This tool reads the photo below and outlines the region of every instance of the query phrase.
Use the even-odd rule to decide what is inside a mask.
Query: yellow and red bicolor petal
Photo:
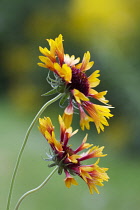
[[[89,172],[93,171],[93,167],[91,166],[87,166],[89,165],[85,166],[87,165],[83,166],[80,166],[79,169],[79,175],[82,177],[85,182],[87,182],[87,179],[92,179],[92,178]]]
[[[98,195],[99,193],[99,192],[95,184],[96,183],[97,185],[97,182],[96,182],[91,179],[87,179],[87,184],[89,188],[90,194],[93,194],[94,192],[95,191]],[[102,185],[104,184],[100,185],[100,186],[104,186]],[[98,185],[99,185],[99,184],[98,183]]]
[[[97,182],[102,184],[103,181],[108,181],[109,177],[106,172],[108,169],[109,168],[103,168],[102,166],[102,168],[95,164],[93,164],[94,168],[93,169],[90,173],[90,174],[94,180],[98,181]]]
[[[72,131],[72,127],[67,128],[65,123],[62,117],[59,115],[59,119],[60,129],[60,138],[62,143],[63,141],[64,146],[66,146],[70,137],[76,133],[77,133],[78,130],[77,130],[73,132]]]
[[[83,161],[91,158],[102,157],[106,156],[108,154],[103,154],[102,152],[104,148],[104,146],[100,147],[96,146],[94,146],[91,148],[86,152],[81,154],[81,158],[79,158],[79,161]]]
[[[102,152],[104,148],[104,146],[101,147],[97,146],[93,146],[92,148],[88,150],[86,154],[87,154],[88,160],[90,158],[99,157],[103,157],[107,155],[108,154],[103,154]]]
[[[64,151],[63,150],[63,148],[61,144],[58,140],[56,140],[54,131],[51,133],[49,133],[46,129],[45,134],[45,138],[47,139],[48,143],[54,147],[55,147],[56,150],[60,152]]]
[[[56,40],[51,39],[47,39],[48,42],[50,46],[50,53],[51,55],[55,55],[56,53],[56,55],[59,59],[60,63],[62,64],[64,60],[64,52],[63,45],[62,41],[63,43],[63,38],[61,34],[56,38],[54,39]]]
[[[96,128],[98,129],[98,133],[100,132],[100,128],[103,132],[104,130],[104,126],[102,125],[109,126],[109,124],[107,120],[105,119],[108,118],[108,119],[113,116],[110,112],[110,109],[108,108],[112,108],[111,106],[107,106],[95,105],[95,107],[97,114],[99,117],[99,122],[97,119]]]
[[[54,63],[58,62],[56,61],[56,57],[58,57],[60,64],[62,65],[64,61],[64,52],[62,40],[62,35],[60,34],[55,40],[51,39],[47,39],[48,42],[50,46],[50,51],[45,47],[46,48],[39,47],[40,52],[45,56],[39,56],[40,60],[44,63],[38,63],[39,66],[43,67],[48,68],[53,71],[54,70],[53,66],[53,62]]]
[[[86,149],[87,149],[93,145],[93,144],[86,143],[88,135],[87,133],[83,140],[81,146],[81,150]]]
[[[80,174],[80,175],[87,184],[87,178],[92,179],[92,178],[89,173],[83,170],[82,170]]]
[[[45,132],[45,137],[47,140],[49,144],[53,144],[55,136],[54,138],[54,134],[51,134],[55,132],[52,132],[50,133],[47,129]]]
[[[70,67],[66,64],[63,64],[61,67],[58,63],[54,63],[54,68],[58,75],[67,82],[70,83],[71,83],[72,73],[72,71]]]
[[[108,169],[109,168],[100,168],[99,165],[97,169],[96,167],[95,173],[93,170],[93,175],[91,175],[98,178],[98,180],[107,181],[108,181],[109,177],[106,172]]]
[[[110,112],[110,109],[108,109],[113,107],[107,106],[97,105],[87,101],[86,103],[86,101],[82,104],[84,108],[88,113],[92,119],[93,119],[98,132],[99,134],[101,129],[103,132],[104,130],[104,126],[109,126],[108,122],[107,122],[106,118],[108,118],[108,119],[113,116]]]
[[[63,147],[61,143],[57,140],[54,138],[53,141],[54,146],[57,151],[62,152],[63,152]]]
[[[65,54],[64,57],[64,63],[65,63],[69,66],[75,66],[75,64],[77,64],[80,60],[80,58],[79,57],[75,59],[75,56],[74,55],[70,56],[67,54]]]
[[[62,117],[63,120],[67,129],[68,128],[71,126],[73,115],[73,106],[71,101],[70,103],[66,108],[64,111],[64,113]]]
[[[61,142],[63,142],[64,147],[66,147],[70,137],[71,137],[72,133],[72,127],[70,127],[67,129],[66,130],[64,133],[63,135],[62,133],[63,137],[62,139],[61,137]]]
[[[87,170],[85,165],[84,167],[86,168],[81,169],[82,173],[81,177],[82,177],[87,184],[89,188],[91,194],[93,194],[93,190],[94,191],[99,194],[99,192],[96,186],[96,185],[101,186],[103,186],[103,181],[108,181],[109,178],[106,172],[108,170],[105,168],[100,168],[98,165],[94,164],[90,167],[87,167]]]
[[[49,144],[53,145],[56,149],[56,150],[60,151],[64,150],[62,148],[62,146],[60,142],[56,140],[54,131],[54,127],[52,123],[50,118],[49,117],[45,117],[43,118],[39,118],[39,124],[40,124],[39,128],[41,132],[47,140]]]
[[[85,71],[89,69],[93,66],[94,62],[92,61],[93,62],[89,62],[90,58],[90,52],[88,51],[85,53],[84,54],[83,58],[82,63],[81,63],[77,65],[76,64],[76,68],[80,69],[81,71]]]
[[[64,179],[66,187],[70,188],[72,184],[74,185],[78,185],[77,181],[66,171],[65,170],[66,178]]]
[[[55,39],[56,47],[56,51],[55,51],[59,59],[61,65],[63,63],[64,59],[64,54],[63,41],[63,37],[61,34]]]
[[[68,161],[73,163],[77,163],[79,161],[77,159],[81,157],[80,155],[74,154],[72,155],[68,155],[67,159]]]
[[[110,101],[106,100],[106,98],[104,97],[107,93],[107,91],[98,92],[93,89],[89,89],[89,94],[91,97],[96,99],[105,104],[106,104]]]
[[[54,145],[56,150],[61,153],[62,151],[63,153],[63,146],[62,145],[58,140],[54,139]]]
[[[101,71],[97,70],[93,72],[88,78],[89,86],[92,87],[97,87],[95,86],[99,85],[100,81],[97,77],[98,77],[100,76],[99,72]]]
[[[64,122],[61,116],[59,114],[58,120],[59,118],[60,130],[60,138],[62,142],[63,140],[65,135],[66,127]]]
[[[84,101],[89,101],[89,98],[87,97],[82,93],[78,90],[76,89],[74,89],[70,92],[72,92],[74,96],[76,101],[80,104],[81,104],[81,100]]]
[[[85,149],[87,149],[93,145],[93,144],[86,143],[88,134],[87,133],[83,140],[81,145],[75,150],[74,149],[74,153],[77,153]],[[81,156],[80,155],[80,157],[81,157]]]
[[[90,130],[88,129],[90,129],[90,125],[89,122],[93,122],[94,120],[85,113],[82,107],[83,106],[79,106],[80,116],[80,126],[83,131],[86,126],[86,129]]]
[[[43,118],[39,118],[39,126],[40,124],[39,129],[44,136],[45,134],[46,129],[51,135],[52,131],[54,131],[54,127],[52,123],[50,118],[49,117],[45,117]]]

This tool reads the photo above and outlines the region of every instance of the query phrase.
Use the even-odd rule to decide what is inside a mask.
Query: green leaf
[[[41,95],[42,96],[47,96],[52,95],[58,92],[57,89],[53,89],[51,90],[46,93]]]
[[[51,163],[53,164],[49,164],[48,167],[52,167],[56,166],[56,163]]]

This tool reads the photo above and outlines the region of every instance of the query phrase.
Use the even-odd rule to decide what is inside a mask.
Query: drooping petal
[[[62,117],[65,123],[67,129],[68,128],[71,126],[71,125],[73,117],[73,106],[71,101],[70,104],[65,108],[64,112],[63,117]]]
[[[66,171],[65,170],[66,178],[64,179],[66,187],[70,188],[72,184],[74,185],[78,185],[77,181]]]
[[[90,194],[93,194],[94,192],[95,191],[98,195],[99,193],[99,191],[94,183],[91,179],[88,179],[87,184],[89,188]],[[97,184],[97,183],[96,182],[96,184]]]
[[[84,166],[86,167],[81,168],[80,174],[83,179],[87,184],[89,188],[91,194],[93,194],[94,191],[99,194],[99,192],[96,186],[96,185],[101,186],[103,186],[103,181],[108,181],[109,178],[106,172],[107,169],[105,168],[100,168],[97,164],[93,164],[93,166],[89,167]]]
[[[80,175],[87,184],[87,178],[92,179],[92,178],[89,173],[90,170],[94,170],[92,169],[91,168],[88,172],[88,170],[84,170],[84,168],[80,167]]]
[[[108,119],[113,116],[110,112],[110,109],[108,109],[112,107],[108,106],[97,105],[87,101],[86,101],[82,104],[84,108],[88,113],[92,119],[93,119],[98,132],[99,134],[101,129],[103,132],[104,130],[104,126],[109,126],[108,122],[106,118],[108,118]]]
[[[107,98],[103,97],[107,94],[107,91],[98,92],[93,89],[90,89],[89,91],[89,95],[93,98],[94,98],[105,104],[108,104],[109,101],[105,99]]]
[[[73,89],[72,92],[74,96],[76,101],[80,104],[81,104],[81,100],[84,101],[89,101],[89,98],[87,97],[82,93],[78,90],[77,89]]]
[[[49,165],[51,167],[55,165],[58,165],[58,173],[60,174],[64,171],[66,175],[65,181],[65,185],[69,188],[72,184],[74,185],[78,185],[77,181],[70,175],[77,175],[83,179],[89,187],[90,193],[93,193],[93,191],[99,193],[99,192],[96,186],[99,185],[99,186],[103,186],[103,181],[108,181],[109,178],[106,172],[109,169],[105,168],[101,168],[98,166],[99,160],[99,158],[98,159],[94,164],[88,165],[82,165],[82,161],[92,158],[101,157],[105,156],[102,152],[104,148],[104,147],[93,146],[92,144],[86,143],[87,138],[87,134],[83,140],[81,145],[75,150],[72,149],[70,145],[67,144],[70,137],[76,133],[77,131],[72,132],[72,127],[66,128],[65,122],[64,121],[60,115],[59,117],[60,129],[61,137],[59,142],[56,138],[54,131],[54,127],[49,117],[40,118],[39,120],[40,126],[40,130],[50,145],[53,152],[49,155],[49,159],[45,159],[48,160],[53,161],[53,163]],[[82,150],[90,148],[88,151],[81,154],[76,154]]]
[[[90,129],[90,125],[89,122],[93,122],[94,120],[85,113],[82,107],[83,106],[79,106],[80,116],[80,126],[83,131],[86,126],[86,129],[90,130],[88,129]]]

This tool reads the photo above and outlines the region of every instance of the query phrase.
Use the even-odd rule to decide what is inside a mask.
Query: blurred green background
[[[40,108],[50,97],[41,97],[41,95],[51,89],[46,80],[48,70],[37,66],[39,52],[38,49],[39,44],[43,47],[48,46],[45,38],[56,38],[60,33],[64,36],[64,40],[65,53],[81,57],[88,49],[91,53],[91,60],[95,60],[95,66],[87,73],[91,74],[92,70],[101,69],[101,83],[97,89],[99,91],[108,90],[107,98],[115,108],[111,111],[115,116],[109,121],[110,126],[105,129],[105,132],[98,135],[92,124],[89,134],[88,142],[93,143],[100,146],[105,145],[105,152],[109,155],[100,161],[100,166],[110,168],[108,172],[110,179],[104,186],[99,188],[100,194],[90,195],[86,184],[81,180],[77,178],[80,186],[73,186],[68,190],[63,183],[64,176],[54,175],[48,185],[38,192],[25,199],[19,209],[22,210],[55,209],[68,210],[74,209],[89,210],[122,210],[139,209],[140,203],[139,197],[140,175],[140,140],[139,142],[140,130],[139,122],[140,114],[140,95],[139,97],[140,83],[139,57],[140,51],[140,30],[139,26],[140,16],[140,4],[139,0],[88,0],[84,1],[80,0],[50,0],[41,0],[17,1],[1,0],[0,5],[0,44],[1,48],[0,55],[1,62],[0,87],[1,98],[0,103],[0,121],[1,125],[0,168],[0,209],[5,209],[7,200],[8,190],[15,162],[26,131],[32,119]],[[51,171],[46,162],[42,159],[48,149],[48,145],[37,129],[37,125],[35,125],[27,144],[15,182],[11,205],[12,210],[20,196],[27,191],[39,185]],[[43,115],[51,117],[56,128],[56,134],[59,138],[59,132],[57,118],[58,114],[62,114],[63,110],[58,107],[58,101],[47,109]],[[81,131],[70,141],[75,148],[82,140],[86,132]],[[79,118],[77,114],[74,119],[74,129],[76,129]]]

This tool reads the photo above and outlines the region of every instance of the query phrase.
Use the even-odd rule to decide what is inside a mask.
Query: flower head
[[[94,71],[90,76],[86,76],[86,71],[90,69],[93,66],[94,62],[90,60],[90,53],[88,50],[84,55],[81,63],[79,63],[80,59],[79,57],[77,58],[73,55],[64,54],[63,41],[61,33],[55,40],[47,39],[50,46],[50,51],[46,48],[38,47],[43,56],[38,56],[42,63],[38,63],[39,66],[50,69],[54,74],[55,79],[52,79],[49,74],[47,79],[53,88],[53,90],[43,95],[46,95],[58,92],[63,92],[64,94],[60,104],[62,105],[65,100],[68,99],[68,105],[64,112],[63,118],[67,118],[67,126],[72,120],[75,106],[79,109],[80,117],[80,125],[82,130],[86,129],[90,129],[89,122],[94,122],[99,134],[100,130],[104,131],[104,126],[109,126],[107,119],[113,116],[110,112],[111,105],[108,105],[108,101],[105,97],[107,91],[98,92],[94,89],[100,82],[99,78],[100,74],[99,75],[99,70]],[[98,105],[90,101],[90,98],[92,98],[104,104],[105,105]]]
[[[81,144],[81,145],[74,150],[71,147],[68,143],[70,138],[78,132],[78,130],[72,131],[72,127],[67,127],[65,122],[61,116],[59,116],[60,132],[60,140],[58,141],[55,136],[54,129],[54,127],[49,117],[40,118],[39,120],[39,124],[40,124],[39,128],[41,132],[44,136],[50,145],[51,146],[52,154],[47,156],[50,158],[46,159],[47,160],[52,161],[54,162],[48,166],[53,166],[58,165],[58,173],[60,174],[64,171],[66,178],[65,176],[64,182],[65,180],[65,185],[69,188],[72,184],[74,185],[78,185],[77,181],[75,180],[73,176],[77,175],[83,179],[85,181],[89,188],[91,195],[94,191],[98,193],[100,193],[99,192],[96,186],[99,185],[99,186],[103,186],[103,181],[108,181],[109,178],[106,172],[108,168],[102,168],[98,166],[99,160],[100,157],[107,156],[102,152],[104,148],[104,147],[93,146],[93,144],[86,143],[87,139],[87,135],[86,135]],[[81,163],[85,160],[89,159],[92,158],[98,158],[98,159],[94,164],[88,165],[84,165]],[[87,149],[87,151],[85,152],[79,153],[84,150]]]

